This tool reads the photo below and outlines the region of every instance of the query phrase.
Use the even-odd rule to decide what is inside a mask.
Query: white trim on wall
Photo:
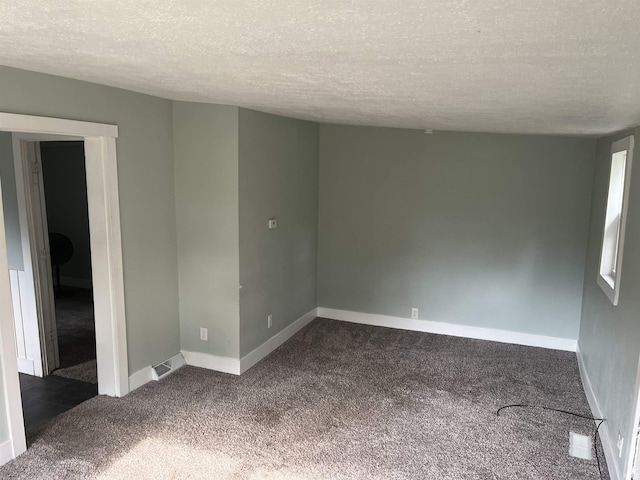
[[[94,293],[97,345],[98,385],[99,393],[118,397],[128,394],[129,388],[123,271],[118,186],[116,145],[115,140],[118,134],[117,126],[62,119],[5,113],[0,113],[0,131],[12,132],[15,140],[18,135],[21,141],[36,141],[49,135],[59,135],[67,139],[80,137],[84,140],[87,178],[87,184]],[[12,448],[12,457],[19,455],[26,447],[18,372],[9,278],[8,274],[0,279],[0,306],[10,309],[0,316],[0,328],[2,335],[0,346],[4,369],[3,388],[7,401],[7,414],[10,425]],[[0,266],[8,272],[4,234],[4,223],[0,214]],[[16,167],[16,176],[22,169]],[[14,152],[18,143],[14,141]]]
[[[11,443],[10,439],[0,444],[0,465],[3,465],[13,459],[13,452]]]
[[[116,148],[115,137],[86,137],[84,141],[86,168],[92,274],[93,293],[97,344],[98,386],[99,394],[117,397],[125,396],[129,391],[128,355],[127,350],[124,284]]]
[[[185,359],[187,365],[198,367],[221,372],[236,375],[240,375],[240,360],[235,358],[219,356],[215,355],[198,352],[194,352],[182,350],[181,352]]]
[[[599,434],[604,452],[609,473],[611,480],[622,480],[623,478],[619,469],[613,440],[606,421],[601,426],[599,430]],[[594,418],[604,418],[597,399],[593,390],[579,347],[577,345],[576,352],[580,375],[587,400]]]
[[[244,373],[271,353],[302,329],[318,316],[318,309],[314,308],[302,316],[258,347],[240,359],[240,372]]]
[[[153,380],[152,366],[148,366],[135,372],[129,376],[129,393],[139,388],[149,382]]]
[[[4,422],[6,417],[9,447],[8,452],[3,442],[0,465],[26,451],[26,435],[24,423],[17,360],[17,353],[15,337],[11,289],[7,256],[5,229],[1,189],[0,184],[0,355],[2,366],[0,370],[0,395],[3,395],[5,411],[0,412],[0,421]]]
[[[154,372],[154,366],[149,366],[145,367],[132,374],[129,378],[129,393],[152,381],[156,381],[160,380],[166,376],[172,374],[186,364],[183,354],[178,353],[160,364],[171,367],[169,371],[160,377],[158,377],[156,372]]]
[[[258,363],[283,344],[290,338],[302,329],[318,316],[318,309],[314,308],[296,320],[291,324],[270,338],[258,347],[240,359],[220,356],[198,352],[186,351],[182,351],[187,365],[198,367],[235,375],[240,375],[245,372]]]
[[[0,126],[8,125],[8,128],[1,128],[0,130],[27,133],[46,134],[85,137],[99,137],[118,138],[118,127],[113,125],[46,117],[7,113],[0,112]]]
[[[529,346],[547,348],[557,350],[576,352],[577,340],[502,330],[423,320],[347,311],[323,307],[318,307],[318,317],[363,324],[415,331],[460,337],[477,339]]]

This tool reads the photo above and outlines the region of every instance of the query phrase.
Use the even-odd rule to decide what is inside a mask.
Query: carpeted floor
[[[51,373],[63,377],[91,383],[97,383],[96,347],[95,326],[93,303],[90,290],[63,287],[62,294],[56,297],[55,301],[60,361],[60,368]]]
[[[29,452],[0,469],[1,479],[61,479],[66,478],[135,479],[506,479],[599,479],[595,462],[568,457],[568,431],[591,434],[593,422],[545,411],[510,409],[497,418],[496,409],[505,404],[530,403],[590,413],[581,385],[575,355],[563,352],[388,329],[317,319],[274,353],[240,377],[187,367],[159,382],[150,383],[122,399],[96,397],[61,415],[31,439]]]

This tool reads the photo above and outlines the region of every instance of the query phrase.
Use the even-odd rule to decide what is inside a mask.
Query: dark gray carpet
[[[95,326],[93,303],[90,290],[61,287],[61,295],[57,296],[55,300],[58,341],[60,360],[60,368],[51,373],[58,376],[91,383],[97,383],[96,347]]]
[[[160,382],[152,382],[122,399],[97,397],[58,417],[33,438],[28,453],[0,469],[0,478],[49,479],[76,478],[141,479],[505,479],[598,479],[596,463],[568,457],[568,430],[591,434],[594,422],[543,411],[511,410],[496,418],[497,407],[514,402],[546,405],[589,414],[574,354],[473,340],[372,327],[317,319],[273,354],[240,377],[187,367]]]

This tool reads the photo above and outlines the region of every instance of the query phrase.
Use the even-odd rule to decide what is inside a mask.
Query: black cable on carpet
[[[496,415],[499,416],[501,411],[508,408],[515,408],[519,407],[526,408],[536,408],[565,414],[581,418],[599,422],[595,429],[593,436],[594,447],[600,480],[602,478],[602,474],[597,445],[598,432],[600,427],[605,421],[605,419],[597,418],[592,417],[565,410],[542,406],[523,404],[513,404],[501,407],[497,410]]]

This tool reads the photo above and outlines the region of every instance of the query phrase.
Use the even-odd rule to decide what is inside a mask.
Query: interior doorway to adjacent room
[[[45,348],[54,349],[44,354],[49,361],[43,362],[43,378],[33,377],[30,371],[20,372],[20,380],[24,420],[27,433],[33,432],[57,415],[97,395],[97,382],[96,342],[91,275],[91,259],[84,148],[82,141],[48,141],[33,143],[32,155],[27,155],[29,183],[28,190],[34,202],[29,205],[33,211],[33,221],[42,222],[34,228],[43,245],[38,245],[38,252],[48,252],[47,258],[32,259],[32,265],[48,260],[50,265],[38,265],[44,275],[54,274],[39,280],[41,293],[54,300],[47,313],[52,316],[41,323],[50,327],[38,330]],[[24,329],[24,322],[16,322],[19,360],[22,352],[29,343],[39,343],[39,338],[28,339],[29,331]],[[21,308],[14,298],[15,311]],[[11,293],[15,297],[18,292]]]
[[[128,378],[124,294],[115,139],[118,135],[116,126],[49,118],[0,113],[0,148],[9,135],[10,151],[3,156],[11,156],[14,170],[10,176],[2,170],[3,213],[0,217],[0,264],[11,273],[0,279],[0,356],[2,360],[0,375],[6,402],[0,414],[7,416],[10,452],[4,451],[5,458],[14,458],[26,449],[25,425],[23,411],[27,411],[25,391],[42,387],[45,394],[32,397],[50,397],[55,389],[67,390],[68,381],[92,386],[94,393],[119,396],[129,393]],[[52,204],[71,192],[45,192],[45,186],[55,186],[55,178],[47,174],[48,156],[68,147],[77,151],[86,171],[75,172],[78,179],[84,179],[82,192],[61,207],[63,213],[57,219]],[[71,208],[85,213],[80,229],[88,230],[88,237],[83,239],[66,224]],[[7,195],[8,179],[14,176],[15,212],[10,211],[11,195]],[[89,363],[82,374],[69,370]],[[68,397],[57,406],[65,409],[72,400]],[[87,393],[74,390],[74,402]],[[20,382],[19,371],[25,372],[26,382]],[[72,377],[85,374],[86,383]],[[38,381],[47,381],[56,385],[38,385]],[[72,269],[74,257],[78,260]]]
[[[42,172],[42,186],[44,193],[46,215],[42,217],[46,222],[46,227],[52,276],[56,334],[56,342],[49,342],[57,347],[58,366],[51,373],[58,376],[97,385],[96,341],[92,285],[91,278],[91,254],[84,149],[83,142],[64,141],[39,142]]]

